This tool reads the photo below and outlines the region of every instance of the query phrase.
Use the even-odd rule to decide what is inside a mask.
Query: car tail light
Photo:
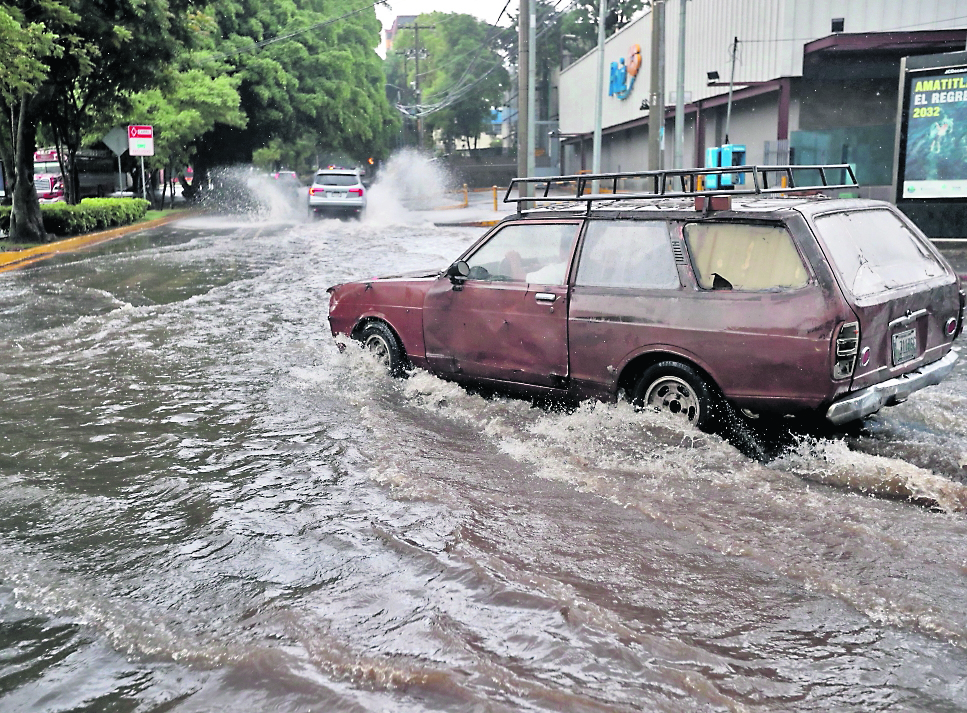
[[[311,195],[316,195],[324,192],[323,188],[311,187],[309,191],[310,196]]]
[[[359,197],[362,197],[364,188],[359,187],[361,188],[352,188],[349,190],[349,194]]]
[[[965,309],[965,304],[967,304],[967,295],[963,289],[959,293],[959,300],[960,304],[959,308],[959,312],[957,320],[957,326],[952,336],[954,340],[961,334],[964,325]]]
[[[835,361],[833,369],[833,379],[843,379],[852,376],[855,366],[859,343],[859,322],[850,322],[841,325],[835,343]]]

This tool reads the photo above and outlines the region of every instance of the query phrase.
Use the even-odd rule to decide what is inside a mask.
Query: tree
[[[399,54],[390,61],[396,86],[414,86],[416,81],[416,63],[403,61],[409,51],[421,51],[420,73],[421,105],[430,109],[425,118],[425,126],[432,132],[438,130],[446,146],[451,147],[458,137],[473,145],[491,118],[492,110],[501,105],[509,81],[503,58],[495,48],[497,35],[508,33],[506,28],[497,28],[468,14],[436,12],[418,17],[417,23],[434,26],[420,35],[420,48],[414,48],[415,33],[403,33],[393,44]],[[401,73],[405,67],[406,77]]]
[[[35,150],[36,112],[42,101],[39,94],[50,72],[47,62],[60,56],[64,47],[57,43],[61,38],[52,28],[69,27],[76,19],[76,15],[54,1],[31,4],[27,11],[17,6],[0,6],[0,106],[3,110],[4,121],[0,122],[0,157],[3,161],[6,181],[12,200],[10,235],[12,239],[38,242],[47,238],[33,181],[33,155]]]
[[[594,0],[577,0],[562,19],[561,30],[565,40],[565,48],[575,55],[582,55],[596,47],[598,40],[598,28],[600,12],[600,4]],[[650,4],[648,0],[609,0],[605,24],[606,36],[609,36],[629,23],[646,6]]]
[[[55,0],[6,0],[3,13],[24,31],[42,39],[38,45],[27,45],[27,59],[21,59],[14,76],[29,77],[17,92],[6,88],[0,97],[5,115],[12,117],[9,130],[4,122],[4,145],[9,146],[14,167],[11,237],[23,241],[37,242],[46,238],[33,185],[33,156],[39,123],[44,122],[57,142],[66,149],[68,175],[74,188],[71,197],[76,199],[76,171],[72,164],[84,131],[93,125],[100,114],[123,106],[130,92],[152,86],[187,38],[185,9],[192,0],[114,0],[108,4],[97,0],[74,0],[69,4]],[[3,22],[16,41],[18,32],[8,20]]]
[[[183,186],[188,186],[183,174],[196,150],[196,142],[218,124],[241,128],[246,125],[246,116],[239,110],[240,99],[237,89],[240,79],[228,75],[212,76],[199,69],[170,72],[163,88],[156,88],[134,94],[130,99],[131,109],[128,115],[132,123],[150,124],[155,128],[154,155],[145,160],[149,169],[169,169],[181,177]]]
[[[346,151],[359,158],[384,155],[398,123],[382,91],[386,80],[375,48],[378,44],[380,27],[370,2],[355,0],[350,7],[320,0],[290,0],[265,4],[260,0],[218,0],[212,6],[222,39],[218,44],[216,59],[229,65],[231,73],[239,79],[240,106],[249,121],[243,129],[219,123],[197,143],[196,175],[212,165],[251,161],[256,150],[263,160],[273,141],[288,144],[307,140],[307,134],[321,149]]]
[[[103,115],[128,110],[131,93],[164,81],[172,62],[189,40],[188,23],[191,0],[113,0],[109,3],[92,0],[74,0],[80,15],[72,30],[77,39],[73,46],[52,62],[49,83],[52,95],[41,118],[51,132],[64,157],[67,201],[73,203],[79,202],[76,164],[74,158],[86,135],[96,126]]]

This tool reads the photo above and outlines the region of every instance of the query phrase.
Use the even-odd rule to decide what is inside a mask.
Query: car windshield
[[[353,173],[345,174],[316,174],[314,182],[315,185],[350,186],[358,185],[359,181],[357,175]]]
[[[830,214],[816,219],[816,225],[835,267],[854,296],[860,298],[918,283],[944,274],[944,269],[925,245],[907,227],[898,217],[888,210],[880,209]]]

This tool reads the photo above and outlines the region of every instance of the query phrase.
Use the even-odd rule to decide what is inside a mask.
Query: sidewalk
[[[109,230],[72,237],[22,250],[0,252],[0,273],[25,267],[62,253],[70,252],[109,241],[128,234],[160,226],[184,217],[184,214],[173,214],[153,220],[141,222]]]
[[[467,195],[468,201],[466,207],[462,203],[463,196],[462,191],[449,194],[450,199],[458,202],[453,205],[442,208],[438,208],[433,217],[434,226],[443,227],[488,227],[517,212],[517,205],[513,203],[504,203],[503,199],[506,192],[506,186],[497,188],[497,208],[494,210],[494,196],[491,188],[472,190]]]

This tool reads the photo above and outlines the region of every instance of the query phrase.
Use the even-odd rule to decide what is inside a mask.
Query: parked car
[[[611,400],[624,397],[643,407],[675,415],[708,429],[722,414],[821,414],[834,425],[860,419],[946,377],[959,356],[952,344],[963,328],[965,298],[957,274],[918,228],[891,204],[873,200],[795,195],[796,191],[856,187],[849,166],[813,167],[821,182],[803,187],[799,167],[728,168],[749,179],[732,190],[685,190],[715,170],[595,175],[513,180],[504,200],[510,200],[516,184],[537,183],[540,208],[521,211],[497,224],[447,268],[331,286],[329,316],[332,333],[359,340],[398,374],[411,365],[459,382],[554,397]],[[622,193],[622,185],[654,184],[655,190]],[[588,192],[590,185],[613,183],[612,193]],[[553,194],[563,187],[574,191],[567,203]],[[836,186],[828,177],[843,174]]]
[[[360,216],[367,206],[367,189],[363,186],[361,173],[357,169],[328,168],[318,170],[309,189],[308,201],[310,216],[324,213]]]

